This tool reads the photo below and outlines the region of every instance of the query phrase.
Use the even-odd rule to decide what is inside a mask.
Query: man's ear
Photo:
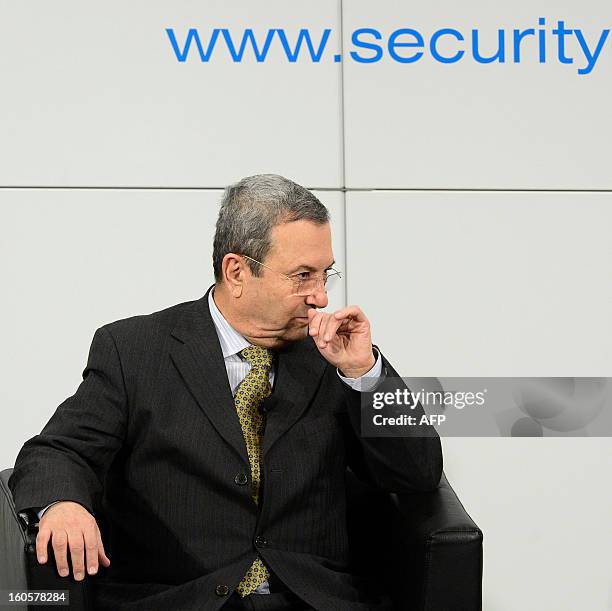
[[[221,266],[223,281],[232,296],[236,298],[240,297],[243,290],[246,271],[246,264],[243,258],[233,253],[227,253],[222,260],[222,266]]]

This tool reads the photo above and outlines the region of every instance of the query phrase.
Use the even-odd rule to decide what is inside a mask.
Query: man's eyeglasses
[[[243,254],[241,256],[262,266],[282,276],[293,283],[293,295],[306,296],[311,294],[321,287],[327,292],[335,286],[341,278],[341,273],[335,269],[331,268],[322,274],[317,274],[307,271],[297,273],[290,276],[273,269],[259,261],[252,258]]]

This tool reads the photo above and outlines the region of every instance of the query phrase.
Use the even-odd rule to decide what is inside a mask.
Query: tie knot
[[[258,346],[252,345],[243,349],[240,353],[251,365],[254,369],[255,367],[263,369],[267,372],[269,372],[272,366],[273,354],[271,350]]]

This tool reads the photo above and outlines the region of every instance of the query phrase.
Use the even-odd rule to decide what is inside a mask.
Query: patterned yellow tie
[[[252,345],[242,350],[240,354],[251,364],[251,369],[236,391],[234,399],[237,412],[244,436],[251,469],[252,481],[252,496],[257,505],[259,500],[260,478],[260,462],[262,439],[262,417],[259,411],[260,404],[271,392],[269,377],[273,356],[270,350],[257,346]],[[243,597],[251,593],[270,577],[270,573],[260,558],[256,558],[235,590]]]

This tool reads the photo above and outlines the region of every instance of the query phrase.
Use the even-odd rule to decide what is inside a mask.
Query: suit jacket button
[[[225,584],[218,584],[215,589],[215,593],[219,596],[226,596],[229,592],[229,587]]]
[[[239,485],[244,485],[248,483],[248,478],[246,474],[242,472],[236,475],[234,479],[235,483]]]
[[[262,536],[257,536],[254,542],[256,547],[266,547],[268,542],[266,538]]]

